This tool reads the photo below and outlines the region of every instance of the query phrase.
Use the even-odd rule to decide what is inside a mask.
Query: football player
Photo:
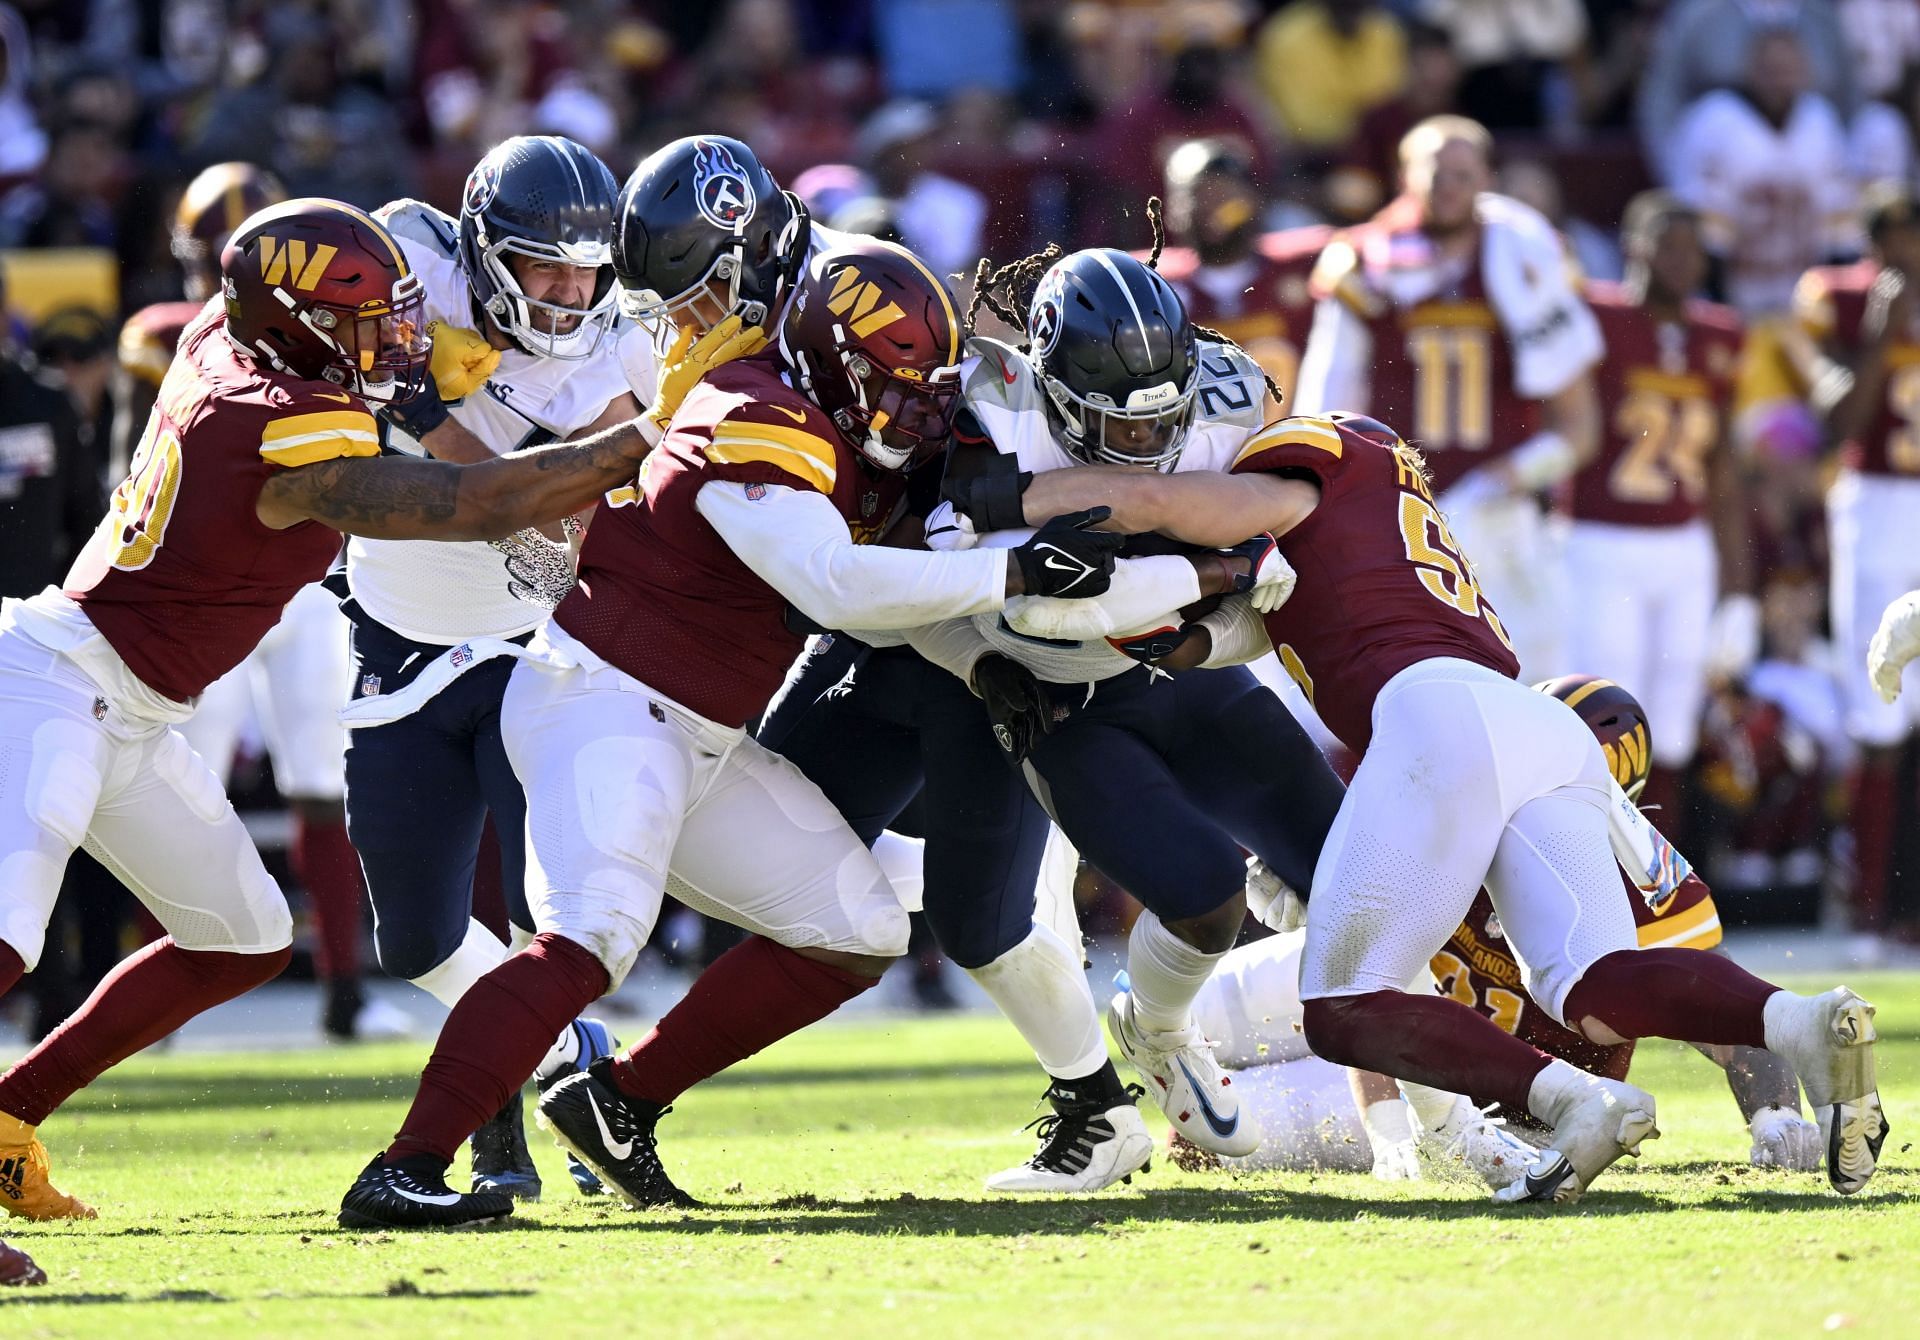
[[[329,1037],[395,1036],[405,1024],[404,1016],[365,998],[360,980],[361,887],[359,865],[345,829],[343,739],[336,711],[349,679],[346,623],[330,593],[316,585],[297,594],[281,619],[246,660],[208,687],[180,731],[224,786],[249,712],[257,714],[293,823],[290,862],[311,899],[317,973],[324,987],[323,1030]],[[182,267],[186,301],[155,303],[131,315],[121,331],[114,426],[115,475],[124,474],[135,442],[143,431],[181,335],[218,288],[220,256],[230,235],[249,215],[287,198],[277,179],[251,164],[235,162],[208,167],[188,184],[177,206],[170,248]]]
[[[194,697],[249,654],[296,592],[325,573],[344,532],[390,538],[488,539],[574,513],[631,473],[650,448],[646,429],[632,424],[587,441],[471,466],[381,459],[372,405],[419,392],[431,360],[420,281],[391,237],[370,215],[336,202],[303,198],[256,213],[233,234],[222,256],[222,298],[187,327],[127,477],[64,585],[0,611],[0,863],[11,873],[0,893],[0,991],[35,964],[67,857],[81,843],[137,895],[170,933],[119,965],[74,1015],[0,1078],[0,1208],[32,1218],[92,1217],[92,1209],[53,1187],[37,1127],[76,1090],[204,1010],[275,976],[288,959],[292,925],[284,901],[218,783],[173,726],[191,715]],[[722,330],[668,372],[651,414],[664,417],[713,360],[740,350],[738,327]]]
[[[1041,1143],[1057,1151],[1044,1172],[1026,1164],[988,1178],[992,1190],[1092,1191],[1128,1176],[1148,1160],[1152,1144],[1105,1051],[1080,966],[1077,924],[1063,932],[1036,909],[1034,891],[1051,825],[1001,749],[981,701],[954,677],[918,654],[899,631],[865,630],[822,636],[796,665],[755,735],[818,786],[866,845],[907,859],[920,905],[942,950],[975,979],[1029,1041],[1074,1116],[1048,1124]],[[641,163],[621,193],[615,227],[615,261],[624,307],[644,329],[703,328],[727,312],[782,314],[795,257],[852,239],[809,224],[803,208],[784,194],[745,144],[724,137],[699,136],[669,144]],[[621,1064],[626,1091],[664,1108],[698,1077],[677,1062],[685,1042],[719,1023],[717,1001],[748,997],[755,985],[737,975],[759,952],[748,945],[716,961],[689,995]],[[914,545],[941,473],[938,459],[915,468],[900,509],[859,518],[860,530],[889,532],[888,543]],[[924,850],[884,833],[918,797]],[[833,295],[844,316],[861,322],[860,294]],[[868,453],[906,465],[901,449],[869,439]],[[1071,891],[1050,888],[1050,907],[1071,918]],[[1056,850],[1046,870],[1072,870],[1072,852]],[[1060,994],[1077,990],[1074,1010],[1061,1009]],[[999,669],[1013,678],[1025,673],[1009,661]]]
[[[1242,669],[1161,679],[1144,660],[1202,593],[1195,563],[1224,565],[1251,597],[1281,599],[1287,579],[1258,535],[1232,554],[1146,556],[1117,575],[1127,610],[1100,629],[1071,636],[1025,625],[1017,615],[979,617],[927,641],[946,666],[981,693],[1043,804],[1077,849],[1147,906],[1129,933],[1128,971],[1134,987],[1107,1019],[1116,1044],[1187,1140],[1222,1154],[1245,1154],[1260,1138],[1191,1017],[1190,1002],[1238,933],[1245,915],[1243,845],[1290,878],[1308,879],[1342,788],[1321,754],[1276,697]],[[1103,460],[1145,475],[1225,470],[1260,423],[1263,377],[1237,346],[1197,336],[1174,289],[1149,266],[1122,252],[1101,249],[1070,253],[1041,274],[1025,314],[1026,351],[980,337],[971,343],[965,396],[986,440],[950,469],[949,491],[989,502],[967,525],[947,509],[928,523],[935,547],[1002,546],[1025,539],[1016,483],[1030,475]],[[1093,1144],[1083,1128],[1097,1115],[1056,1090],[1057,1132]],[[1084,987],[1069,997],[1063,964],[1056,1013],[1062,1028],[1091,1004]],[[1029,1175],[1037,1181],[1072,1146],[1043,1146]],[[1001,662],[1022,664],[1040,682],[1007,681]],[[1118,1129],[1113,1095],[1102,1120]]]
[[[914,627],[950,615],[998,609],[1022,591],[1086,597],[1106,588],[1119,539],[1085,530],[1100,514],[1054,520],[1013,553],[917,554],[868,544],[904,489],[903,467],[944,447],[959,386],[961,325],[945,285],[904,249],[868,239],[814,257],[785,312],[776,353],[717,369],[688,397],[639,477],[608,494],[581,547],[579,578],[515,669],[503,711],[503,738],[527,793],[534,941],[471,988],[450,1014],[409,1115],[389,1149],[368,1164],[341,1201],[343,1225],[417,1227],[496,1221],[512,1211],[507,1195],[451,1193],[443,1180],[454,1150],[521,1082],[567,1019],[621,981],[650,935],[665,893],[754,933],[694,987],[709,1010],[703,1027],[660,1039],[687,1084],[754,1053],[868,989],[906,945],[907,916],[879,866],[814,785],[747,735],[743,724],[763,710],[803,642],[786,622],[789,605],[822,627]],[[541,1122],[631,1204],[691,1203],[664,1175],[653,1136],[663,1106],[628,1085],[624,1058],[604,1058],[550,1088],[540,1100]]]
[[[1278,651],[1330,727],[1362,758],[1312,877],[1301,971],[1304,1037],[1322,1058],[1450,1092],[1487,1096],[1553,1127],[1552,1144],[1499,1199],[1573,1200],[1613,1161],[1656,1133],[1653,1097],[1632,1085],[1591,1075],[1514,1037],[1454,999],[1406,991],[1468,914],[1482,884],[1525,972],[1528,995],[1556,1021],[1605,1046],[1649,1035],[1771,1050],[1797,1070],[1821,1125],[1830,1186],[1847,1195],[1867,1185],[1887,1131],[1873,1069],[1873,1007],[1844,987],[1811,998],[1775,988],[1721,957],[1677,948],[1637,949],[1633,918],[1617,892],[1616,843],[1640,888],[1672,893],[1684,869],[1617,787],[1598,743],[1566,704],[1521,687],[1504,625],[1440,512],[1419,453],[1377,420],[1338,414],[1278,420],[1249,440],[1226,475],[1203,470],[1168,474],[1093,466],[1035,474],[1022,495],[1022,515],[1051,516],[1061,507],[1111,507],[1110,526],[1207,545],[1270,532],[1300,575],[1293,598],[1254,621],[1244,605],[1223,604],[1244,621],[1189,628],[1170,660],[1203,664]],[[1083,610],[1040,600],[1018,618],[1062,630],[1097,621],[1103,600]]]
[[[1663,192],[1647,192],[1630,202],[1622,230],[1628,270],[1623,284],[1588,284],[1585,295],[1605,338],[1607,353],[1597,372],[1606,421],[1599,451],[1562,489],[1558,509],[1571,519],[1567,544],[1568,573],[1586,597],[1568,632],[1570,660],[1615,681],[1642,686],[1657,751],[1646,800],[1675,834],[1679,776],[1695,754],[1710,667],[1743,671],[1759,651],[1759,613],[1748,570],[1742,490],[1727,432],[1741,345],[1741,327],[1733,310],[1695,299],[1707,270],[1696,216]]]
[[[1809,270],[1794,293],[1797,335],[1786,347],[1831,440],[1840,444],[1840,469],[1827,495],[1831,583],[1829,601],[1834,637],[1850,670],[1843,678],[1848,732],[1862,748],[1851,786],[1850,818],[1856,845],[1855,929],[1874,937],[1885,930],[1899,807],[1898,762],[1901,746],[1912,738],[1919,695],[1895,703],[1899,668],[1886,656],[1876,671],[1863,672],[1881,613],[1920,582],[1920,563],[1910,538],[1920,523],[1920,198],[1905,187],[1871,189],[1862,202],[1871,255],[1854,266]]]
[[[1376,1135],[1380,1123],[1358,1121],[1342,1075],[1306,1051],[1298,992],[1302,932],[1292,931],[1235,949],[1203,991],[1195,1010],[1208,1036],[1219,1040],[1223,1063],[1240,1071],[1241,1100],[1261,1112],[1263,1147],[1248,1160],[1221,1161],[1235,1167],[1366,1166],[1361,1161],[1380,1152],[1346,1142]],[[1634,1043],[1601,1046],[1554,1021],[1526,992],[1522,970],[1483,889],[1468,915],[1429,965],[1437,991],[1488,1016],[1497,1026],[1554,1056],[1606,1078],[1626,1079]],[[1782,1059],[1755,1047],[1701,1047],[1724,1070],[1750,1134],[1752,1164],[1812,1171],[1820,1165],[1819,1130],[1799,1113],[1796,1077]],[[1648,720],[1636,699],[1619,685],[1590,676],[1573,675],[1535,686],[1573,707],[1601,744],[1610,769],[1629,799],[1639,800],[1652,768]],[[1410,1086],[1421,1155],[1443,1168],[1457,1159],[1502,1187],[1515,1180],[1532,1157],[1477,1126],[1478,1106]],[[1714,952],[1721,940],[1721,925],[1708,888],[1696,877],[1688,876],[1670,896],[1651,902],[1621,873],[1642,948],[1680,946]],[[1215,1160],[1175,1147],[1184,1166],[1214,1166]],[[1504,1113],[1511,1129],[1525,1121],[1525,1113]]]
[[[1487,591],[1512,618],[1520,663],[1531,677],[1561,672],[1565,596],[1561,555],[1542,515],[1537,495],[1568,477],[1598,449],[1601,425],[1593,372],[1603,347],[1594,319],[1571,284],[1562,242],[1547,221],[1529,207],[1490,191],[1492,141],[1483,126],[1455,115],[1419,122],[1400,142],[1403,194],[1368,223],[1337,236],[1322,255],[1313,279],[1319,299],[1292,408],[1305,415],[1351,409],[1406,425],[1429,463],[1438,507],[1480,562]]]
[[[523,644],[572,582],[571,560],[562,537],[529,532],[502,544],[451,545],[356,538],[348,543],[345,572],[354,661],[346,766],[349,828],[366,872],[380,962],[390,975],[411,981],[451,1007],[476,980],[508,957],[509,947],[472,915],[471,894],[483,827],[491,814],[498,839],[501,881],[516,942],[532,934],[524,890],[524,798],[500,739],[500,703],[513,664],[480,641]],[[435,393],[387,410],[389,448],[460,462],[485,460],[632,420],[639,408],[611,328],[616,317],[611,245],[615,183],[607,167],[585,147],[556,136],[508,138],[483,157],[467,178],[458,219],[416,200],[394,201],[376,212],[420,278],[437,350]],[[472,1185],[537,1200],[542,1184],[526,1146],[523,1106],[517,1092],[473,1138]],[[571,1021],[535,1070],[536,1082],[548,1082],[612,1049],[604,1024]],[[423,670],[455,645],[478,646],[430,696],[407,693]],[[588,1194],[599,1188],[577,1165],[573,1178]]]

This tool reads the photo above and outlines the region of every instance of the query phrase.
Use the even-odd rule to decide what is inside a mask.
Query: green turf
[[[573,1196],[556,1151],[538,1151],[551,1196],[510,1228],[459,1234],[346,1233],[333,1226],[339,1195],[403,1115],[425,1047],[138,1059],[78,1098],[44,1128],[59,1183],[102,1208],[94,1224],[0,1226],[50,1272],[50,1287],[4,1294],[6,1336],[327,1336],[403,1333],[424,1340],[503,1334],[922,1336],[1337,1334],[1435,1337],[1807,1335],[1833,1328],[1884,1336],[1920,1330],[1920,1161],[1906,1139],[1920,1117],[1920,979],[1860,976],[1854,984],[1880,1002],[1882,1090],[1895,1127],[1876,1183],[1852,1202],[1828,1195],[1820,1178],[1748,1169],[1744,1130],[1715,1070],[1675,1044],[1646,1044],[1633,1077],[1658,1093],[1665,1136],[1572,1209],[1496,1209],[1470,1190],[1443,1185],[1382,1186],[1363,1176],[1266,1174],[1234,1182],[1181,1173],[1161,1162],[1132,1188],[1072,1202],[986,1200],[980,1177],[1025,1155],[1038,1080],[1013,1033],[997,1019],[923,1020],[814,1030],[685,1099],[663,1125],[665,1156],[680,1182],[719,1210],[644,1214]]]

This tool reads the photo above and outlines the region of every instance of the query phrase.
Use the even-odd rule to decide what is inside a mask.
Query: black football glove
[[[1186,624],[1178,627],[1169,626],[1121,638],[1107,638],[1109,645],[1129,658],[1149,666],[1156,666],[1194,636],[1195,624]]]
[[[1110,508],[1098,507],[1049,520],[1029,541],[1011,551],[1021,570],[1025,595],[1088,599],[1106,592],[1110,584],[1117,552],[1126,541],[1123,535],[1090,530],[1111,516]]]
[[[451,414],[442,398],[433,374],[430,368],[425,374],[421,388],[414,396],[404,401],[383,403],[376,407],[376,414],[385,421],[401,429],[422,443],[428,434],[446,422]]]
[[[1024,761],[1035,743],[1052,729],[1052,705],[1033,673],[1020,663],[990,652],[975,663],[971,679],[973,690],[983,699],[997,741],[1015,763]]]

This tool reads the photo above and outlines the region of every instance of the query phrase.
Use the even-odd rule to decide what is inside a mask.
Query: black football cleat
[[[655,1128],[660,1117],[670,1110],[627,1097],[614,1085],[610,1072],[611,1058],[600,1058],[589,1067],[554,1084],[539,1099],[536,1121],[553,1135],[559,1145],[595,1172],[608,1188],[637,1209],[668,1207],[700,1208],[702,1204],[674,1184],[658,1157]]]
[[[524,1102],[520,1091],[516,1089],[499,1113],[471,1136],[471,1189],[472,1194],[501,1193],[522,1201],[536,1202],[541,1198],[542,1180],[529,1152],[524,1124]]]
[[[431,1158],[408,1158],[396,1164],[385,1164],[383,1154],[374,1156],[343,1198],[337,1221],[345,1228],[384,1228],[401,1229],[478,1227],[507,1220],[515,1209],[512,1196],[499,1192],[465,1194],[454,1191],[446,1184],[444,1167]]]

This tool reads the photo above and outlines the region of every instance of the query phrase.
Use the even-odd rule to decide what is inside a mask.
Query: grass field
[[[914,1020],[813,1030],[689,1096],[663,1124],[663,1152],[679,1181],[719,1209],[645,1214],[573,1195],[555,1150],[537,1150],[550,1197],[507,1228],[462,1234],[347,1233],[333,1223],[339,1195],[404,1114],[424,1045],[274,1054],[138,1058],[80,1097],[44,1128],[61,1185],[101,1207],[97,1223],[0,1226],[50,1272],[51,1286],[0,1297],[7,1336],[316,1336],[405,1334],[425,1340],[487,1335],[1113,1335],[1129,1333],[1475,1336],[1916,1334],[1920,1321],[1920,1155],[1907,1142],[1920,1117],[1920,978],[1859,974],[1852,984],[1880,1003],[1880,1079],[1894,1129],[1876,1183],[1852,1202],[1827,1194],[1823,1179],[1747,1168],[1745,1134],[1717,1071],[1673,1043],[1644,1044],[1633,1077],[1659,1095],[1665,1136],[1572,1209],[1497,1209],[1469,1189],[1429,1184],[1387,1187],[1353,1175],[1260,1175],[1235,1182],[1181,1173],[1162,1160],[1132,1187],[1073,1202],[986,1200],[979,1179],[1031,1150],[1018,1131],[1042,1086],[1014,1034],[997,1018]]]

